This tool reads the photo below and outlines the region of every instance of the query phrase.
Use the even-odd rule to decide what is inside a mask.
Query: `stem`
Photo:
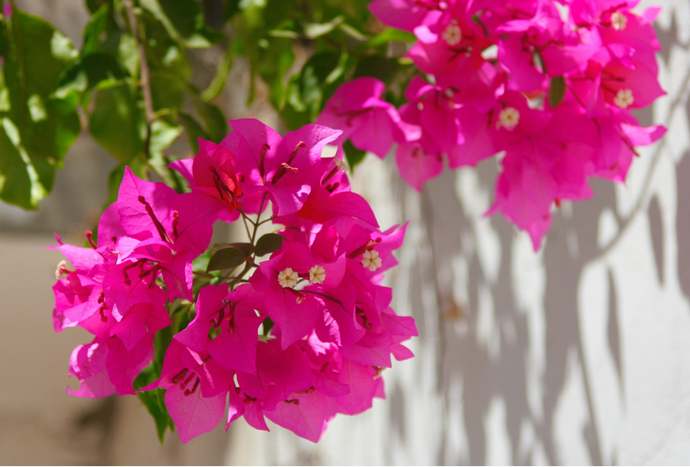
[[[255,240],[259,225],[261,224],[260,220],[264,205],[266,200],[267,194],[268,193],[264,193],[260,206],[259,211],[256,222],[254,224],[254,230],[251,236],[250,242],[254,245]]]
[[[140,30],[134,13],[132,0],[123,0],[123,4],[127,14],[128,22],[138,50],[140,62],[140,85],[142,89],[143,96],[147,130],[144,148],[145,154],[147,160],[151,158],[150,147],[152,132],[152,125],[156,118],[154,110],[150,82],[150,72],[146,57],[145,49],[140,37]]]
[[[252,245],[254,246],[259,226],[264,222],[260,222],[262,212],[267,197],[267,193],[264,193],[260,206],[256,221],[250,219],[240,210],[244,223],[246,231]],[[252,268],[258,267],[255,263],[255,252],[247,260],[244,268],[240,273],[240,274],[227,280],[228,285],[232,288],[238,283],[244,283],[249,281],[243,279],[244,275],[248,273]],[[247,222],[248,220],[253,226],[253,232],[250,234]]]

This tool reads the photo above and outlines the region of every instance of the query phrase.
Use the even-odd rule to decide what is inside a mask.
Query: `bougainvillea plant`
[[[73,350],[68,371],[81,383],[69,393],[87,398],[136,393],[154,417],[161,440],[167,428],[176,428],[183,442],[241,416],[256,429],[267,429],[266,418],[315,442],[336,413],[361,413],[384,394],[380,370],[413,354],[400,343],[417,334],[413,318],[397,316],[390,307],[392,291],[381,285],[382,273],[396,263],[391,253],[402,244],[405,227],[381,231],[367,202],[350,190],[345,168],[355,169],[368,151],[382,158],[393,152],[402,178],[417,190],[440,173],[497,156],[501,166],[490,214],[500,213],[530,235],[537,250],[561,201],[587,199],[592,176],[623,182],[638,147],[651,144],[665,134],[662,126],[641,127],[631,111],[649,106],[661,95],[655,54],[660,48],[652,24],[659,9],[634,12],[638,0],[85,0],[90,15],[79,50],[47,21],[19,10],[13,0],[0,0],[0,57],[0,200],[33,210],[51,192],[56,170],[83,128],[120,163],[109,177],[110,195],[101,218],[82,247],[67,245],[57,236],[57,247],[68,260],[58,265],[53,318],[56,331],[77,325],[94,334],[94,340]],[[261,94],[282,120],[285,137],[254,119],[231,120],[229,134],[222,97],[228,74],[236,61],[245,63],[249,74],[248,104]],[[246,242],[211,244],[215,225],[238,223],[246,229]],[[203,50],[215,51],[216,75],[205,79],[199,65]],[[175,158],[170,146],[184,134],[194,158]],[[335,157],[321,158],[325,145],[337,146]]]
[[[174,424],[183,443],[214,428],[223,419],[227,425],[241,416],[255,429],[267,430],[266,418],[316,443],[335,413],[357,414],[371,407],[373,398],[385,396],[380,371],[391,366],[391,354],[400,361],[413,355],[401,342],[418,334],[412,317],[399,317],[391,307],[392,289],[380,285],[384,272],[397,263],[391,253],[401,245],[405,229],[395,227],[382,232],[367,201],[350,190],[341,151],[333,158],[321,159],[322,148],[339,137],[340,131],[313,124],[283,136],[255,119],[231,120],[232,132],[218,145],[202,139],[195,158],[173,162],[170,166],[184,176],[193,191],[179,194],[165,184],[141,180],[126,168],[116,201],[107,208],[99,222],[97,236],[87,231],[88,247],[80,248],[59,242],[57,247],[72,264],[60,263],[54,288],[56,303],[53,318],[56,332],[77,325],[94,334],[93,342],[76,347],[70,359],[70,375],[80,379],[80,389],[67,392],[84,398],[137,393],[154,414],[160,431]],[[216,222],[244,222],[250,242],[215,245],[206,253]],[[270,223],[277,231],[257,238],[258,227]]]
[[[340,140],[348,138],[355,147],[385,157],[396,143],[395,159],[402,178],[415,189],[442,172],[446,161],[451,169],[475,164],[500,153],[502,170],[497,180],[494,203],[487,214],[500,213],[531,236],[536,251],[551,223],[553,206],[559,207],[562,200],[578,201],[592,196],[587,178],[600,177],[619,182],[624,181],[637,147],[651,144],[666,133],[662,126],[641,127],[631,111],[649,106],[664,93],[657,80],[658,70],[655,53],[661,49],[652,24],[660,9],[651,7],[638,15],[632,11],[638,1],[596,0],[467,1],[459,0],[374,0],[369,8],[383,23],[414,33],[417,41],[406,54],[424,75],[414,77],[403,92],[407,102],[397,109],[381,98],[387,85],[375,78],[363,77],[342,85],[327,103],[317,122],[345,130]]]

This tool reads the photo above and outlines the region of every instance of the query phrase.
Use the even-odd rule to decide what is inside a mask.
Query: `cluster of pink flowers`
[[[183,443],[212,429],[224,418],[228,424],[242,416],[253,428],[268,430],[265,417],[309,440],[317,441],[336,413],[357,414],[371,407],[373,397],[385,396],[380,372],[391,365],[391,354],[400,361],[413,355],[401,342],[418,334],[412,317],[399,317],[390,306],[392,289],[380,285],[385,271],[397,263],[391,252],[402,244],[405,227],[381,232],[369,204],[360,196],[350,191],[341,149],[334,158],[321,158],[322,150],[342,132],[318,125],[308,125],[283,137],[256,119],[231,120],[233,130],[220,145],[201,140],[198,156],[171,164],[188,180],[192,192],[179,194],[164,184],[140,180],[127,168],[116,202],[105,211],[98,226],[97,241],[87,232],[90,249],[59,243],[57,247],[70,262],[58,265],[54,315],[55,331],[78,325],[95,335],[94,341],[73,350],[69,373],[81,381],[79,389],[67,392],[82,397],[134,394],[133,380],[153,361],[155,333],[171,325],[170,303],[189,304],[191,322],[174,336],[165,354],[160,377],[141,390],[165,389],[165,403]],[[242,274],[218,273],[198,291],[192,261],[208,249],[215,221],[230,222],[256,214],[255,225],[264,212],[271,211],[270,221],[281,226],[282,245],[263,261],[248,253]]]
[[[601,177],[615,181],[624,181],[637,146],[650,145],[665,133],[663,126],[641,127],[630,111],[647,106],[664,93],[657,80],[658,69],[654,53],[661,49],[651,24],[660,10],[651,7],[639,15],[630,10],[640,2],[633,0],[373,0],[369,9],[385,24],[414,33],[418,40],[407,54],[426,77],[414,77],[404,95],[409,102],[398,109],[381,98],[386,85],[370,77],[343,84],[327,104],[317,123],[345,130],[340,139],[350,138],[354,146],[382,157],[397,143],[396,159],[402,178],[419,191],[425,181],[442,173],[445,158],[453,169],[502,153],[502,171],[497,182],[494,203],[488,213],[498,212],[530,234],[536,250],[551,223],[551,210],[563,200],[581,200],[591,196],[588,177]]]

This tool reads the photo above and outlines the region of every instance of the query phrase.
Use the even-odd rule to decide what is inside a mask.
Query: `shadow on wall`
[[[604,180],[591,181],[595,196],[590,200],[565,206],[556,214],[544,248],[536,260],[543,269],[543,292],[541,299],[544,329],[530,325],[530,313],[522,304],[517,278],[524,272],[530,278],[530,265],[518,262],[523,258],[516,250],[517,238],[516,229],[498,215],[488,221],[497,236],[500,258],[496,272],[489,267],[477,245],[485,241],[477,227],[476,212],[468,213],[458,196],[456,174],[446,170],[442,176],[426,185],[421,197],[421,211],[428,241],[432,248],[436,289],[436,303],[440,318],[441,339],[437,346],[439,372],[438,391],[445,401],[444,417],[449,417],[448,404],[454,397],[462,407],[468,451],[453,456],[447,446],[459,443],[444,428],[435,460],[437,464],[462,464],[480,465],[501,461],[520,465],[541,462],[553,465],[565,462],[561,446],[554,436],[557,429],[556,413],[576,360],[585,391],[581,433],[588,457],[583,462],[597,465],[616,462],[615,454],[606,455],[602,446],[587,365],[583,350],[583,329],[579,312],[581,280],[586,267],[612,250],[638,214],[647,215],[656,272],[661,286],[665,283],[663,211],[657,195],[648,198],[652,174],[648,174],[646,183],[638,200],[631,214],[619,215],[614,184]],[[686,152],[677,168],[677,198],[678,276],[684,295],[690,299],[690,219],[690,191],[690,158]],[[613,269],[607,268],[608,316],[606,323],[607,350],[615,368],[619,400],[625,401],[618,297]],[[404,411],[406,394],[397,387],[389,389],[390,423],[403,445],[411,435]],[[505,410],[505,426],[510,444],[506,457],[497,458],[487,439],[487,428],[494,410]],[[420,340],[425,339],[425,314],[419,298],[423,292],[422,281],[412,279],[406,297],[420,328]],[[496,174],[495,163],[485,162],[477,166],[479,188],[493,193]],[[671,46],[678,43],[675,19],[670,30],[658,32],[665,50],[659,59],[668,62]],[[465,266],[467,296],[464,303],[457,304],[458,257]],[[618,233],[602,242],[600,222],[612,216],[619,228]],[[637,114],[643,126],[653,123],[651,108]],[[648,165],[652,173],[656,167],[663,145],[659,145]],[[535,345],[543,347],[543,361],[529,357],[535,355]],[[485,327],[485,313],[493,313],[493,329]],[[419,261],[411,267],[422,271],[425,266]],[[496,400],[503,401],[502,408],[496,409]],[[461,382],[461,395],[457,389],[457,382]],[[399,186],[401,193],[411,189]]]

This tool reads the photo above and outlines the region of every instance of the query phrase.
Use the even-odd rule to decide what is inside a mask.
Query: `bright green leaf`
[[[407,31],[392,28],[388,28],[383,31],[369,40],[366,45],[373,47],[381,45],[386,45],[391,42],[399,42],[414,43],[418,40],[414,34]]]
[[[327,34],[334,30],[338,25],[344,21],[344,16],[337,16],[332,20],[326,23],[308,23],[304,24],[303,29],[304,35],[309,39],[315,39],[322,36]]]

